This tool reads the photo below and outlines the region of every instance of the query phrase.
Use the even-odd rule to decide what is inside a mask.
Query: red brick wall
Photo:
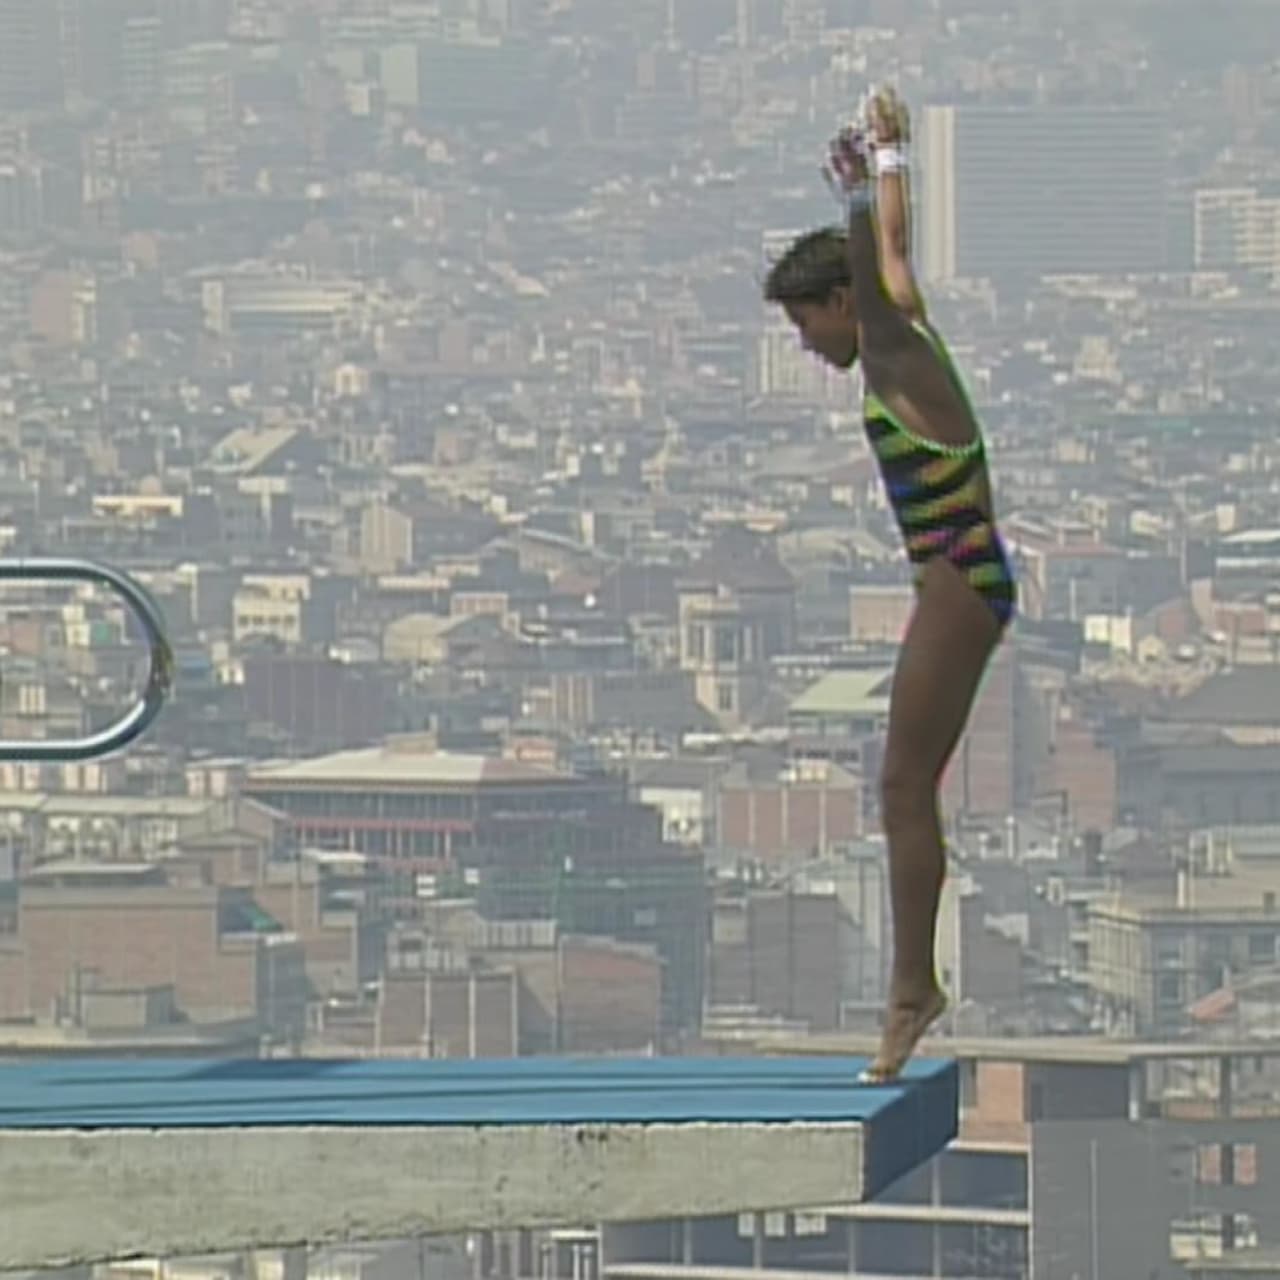
[[[1021,1063],[1008,1062],[978,1061],[972,1069],[976,1072],[975,1103],[962,1112],[961,1137],[970,1141],[1011,1142],[1027,1142],[1029,1135],[1026,1120],[1024,1068]]]
[[[512,1029],[517,1025],[519,978],[511,972],[478,973],[432,974],[427,977],[426,1004],[432,1053],[451,1058],[482,1057],[511,1057],[517,1055],[517,1041]]]
[[[604,939],[562,938],[560,948],[561,1000],[560,1047],[563,1052],[593,1052],[647,1048],[658,1040],[661,988],[661,963],[652,948],[615,943]]]
[[[518,1053],[520,982],[517,974],[509,972],[473,975],[474,984],[475,1056],[480,1057],[515,1057]]]
[[[722,788],[719,800],[719,829],[722,843],[731,848],[750,851],[766,860],[786,853],[807,852],[821,848],[824,838],[827,845],[856,839],[863,833],[861,787],[856,785],[824,785],[813,781],[793,784]]]
[[[485,961],[495,969],[510,969],[516,973],[520,984],[519,1000],[520,1052],[540,1052],[549,1050],[553,1046],[554,1024],[559,997],[558,957],[550,947],[522,949],[508,949],[491,948],[484,951]]]
[[[96,892],[25,886],[21,897],[20,934],[28,959],[27,993],[30,1012],[42,1017],[71,986],[77,964],[82,970],[97,969],[102,984],[128,986],[173,984],[179,1007],[196,1021],[232,1016],[253,1016],[256,1011],[256,954],[251,948],[232,953],[221,951],[218,942],[218,892],[211,888]]]
[[[429,1023],[429,1036],[433,1055],[453,1058],[465,1058],[470,1056],[470,1009],[469,974],[451,975],[434,974],[427,978],[426,999]]]
[[[380,1024],[378,1040],[386,1049],[415,1047],[422,1045],[426,1011],[425,976],[417,974],[388,976],[384,980],[377,1015]]]
[[[19,942],[7,944],[0,951],[0,1018],[16,1018],[31,1014],[27,984],[27,968],[25,950]]]
[[[1093,828],[1106,832],[1114,827],[1117,815],[1117,769],[1114,750],[1097,744],[1092,729],[1079,721],[1063,721],[1056,728],[1056,738],[1052,761],[1050,791],[1066,791],[1072,823],[1079,829]]]
[[[748,948],[753,1003],[765,1013],[805,1020],[814,1031],[835,1029],[838,1025],[841,984],[838,925],[839,904],[834,896],[778,893],[753,895],[749,900],[749,935]]]

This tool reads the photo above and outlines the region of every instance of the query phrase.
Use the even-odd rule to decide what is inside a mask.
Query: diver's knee
[[[890,752],[884,759],[880,779],[880,797],[882,818],[887,826],[919,816],[924,807],[935,804],[937,781],[930,770],[906,752]]]

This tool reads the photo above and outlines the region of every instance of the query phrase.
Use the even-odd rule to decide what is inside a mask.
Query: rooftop
[[[249,786],[265,788],[278,784],[290,786],[377,785],[400,786],[443,785],[472,786],[575,782],[574,775],[538,765],[485,755],[423,749],[406,749],[390,743],[375,747],[347,750],[311,759],[268,763],[250,771]]]
[[[948,1057],[960,1061],[966,1060],[1090,1066],[1126,1066],[1156,1060],[1280,1057],[1280,1044],[1267,1042],[1122,1041],[1093,1036],[1051,1036],[1043,1037],[928,1037],[921,1043],[920,1052],[926,1058]],[[784,1034],[754,1034],[749,1038],[753,1051],[762,1054],[844,1056],[866,1056],[874,1053],[879,1043],[878,1033],[839,1033],[799,1036]],[[727,1035],[718,1038],[738,1052],[743,1039]]]
[[[887,714],[889,698],[889,683],[892,677],[892,670],[887,668],[835,671],[823,676],[796,698],[790,705],[790,713],[809,716],[824,715]]]
[[[1265,1277],[1280,1274],[1280,1249],[1273,1246],[1264,1246],[1259,1248],[1232,1250],[1219,1257],[1200,1257],[1187,1259],[1183,1264],[1191,1274],[1226,1276],[1255,1275]]]
[[[51,816],[83,816],[120,819],[132,817],[158,819],[163,818],[184,819],[197,817],[207,812],[218,801],[207,797],[175,795],[165,796],[141,796],[82,792],[0,791],[0,812],[40,811]]]

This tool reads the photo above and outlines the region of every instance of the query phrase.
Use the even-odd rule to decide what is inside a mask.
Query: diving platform
[[[142,1256],[170,1257],[248,1248],[376,1240],[518,1227],[571,1226],[867,1201],[944,1147],[958,1131],[958,1071],[953,1061],[914,1061],[897,1083],[873,1086],[856,1083],[867,1059],[694,1057],[479,1060],[252,1060],[44,1059],[0,1066],[0,1269],[45,1268]]]

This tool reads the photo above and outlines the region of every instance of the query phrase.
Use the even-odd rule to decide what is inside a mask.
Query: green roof
[[[283,929],[281,923],[251,900],[234,900],[223,905],[220,924],[223,931],[231,933],[282,933]]]
[[[792,715],[825,716],[885,714],[888,708],[892,668],[873,668],[836,671],[823,676],[796,698],[789,707]]]

